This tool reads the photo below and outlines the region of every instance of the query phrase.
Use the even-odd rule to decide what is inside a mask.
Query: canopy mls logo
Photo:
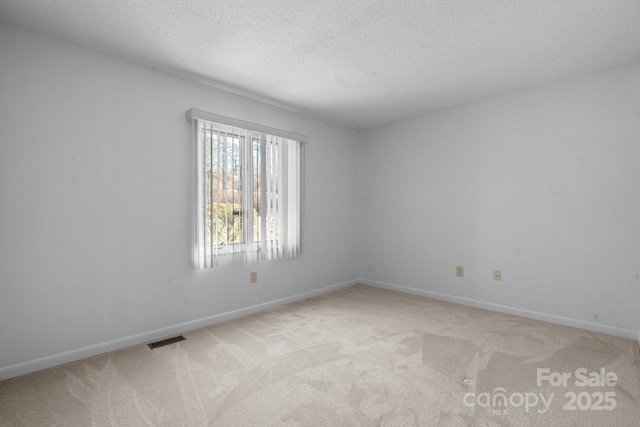
[[[463,404],[469,408],[478,407],[482,408],[490,415],[507,416],[510,408],[518,408],[523,407],[526,413],[533,411],[543,414],[549,410],[554,399],[555,393],[551,393],[547,396],[540,392],[512,393],[508,396],[506,388],[498,387],[491,393],[485,392],[477,394],[470,392],[463,395]],[[617,387],[618,376],[613,372],[607,372],[604,367],[598,372],[590,372],[584,368],[577,369],[573,372],[553,372],[548,368],[537,368],[536,384],[538,388],[548,385],[554,388],[568,388],[572,379],[571,386],[582,388],[607,387]],[[567,391],[564,395],[564,410],[614,410],[617,406],[615,391],[599,391],[582,391],[577,393],[573,391]]]
[[[499,387],[491,393],[484,392],[476,395],[475,393],[466,393],[463,398],[463,403],[468,407],[473,407],[477,406],[485,409],[488,414],[501,416],[508,415],[508,408],[512,407],[516,408],[524,406],[526,412],[536,409],[538,413],[546,413],[549,409],[554,395],[552,392],[548,399],[541,393],[535,393],[531,392],[523,393],[513,393],[507,397],[507,390],[503,388]]]

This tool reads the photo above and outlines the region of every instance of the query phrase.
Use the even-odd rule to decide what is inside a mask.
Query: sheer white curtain
[[[295,257],[300,255],[300,243],[303,196],[303,172],[305,136],[196,110],[188,110],[186,119],[191,120],[196,157],[195,168],[195,219],[193,252],[194,268],[204,269],[218,265]]]

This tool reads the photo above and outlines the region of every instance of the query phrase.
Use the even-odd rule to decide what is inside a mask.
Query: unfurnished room
[[[596,426],[635,427],[640,425],[640,6],[638,0],[358,0],[284,1],[0,0],[0,426]]]

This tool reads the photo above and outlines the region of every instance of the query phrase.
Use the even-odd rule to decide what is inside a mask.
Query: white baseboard
[[[599,324],[533,311],[461,297],[435,292],[409,287],[363,279],[359,279],[358,283],[402,292],[431,298],[460,304],[523,317],[562,325],[606,334],[619,337],[640,341],[640,332],[632,330]]]
[[[0,369],[0,381],[93,356],[127,347],[157,340],[169,336],[227,321],[297,301],[305,299],[350,286],[360,282],[356,280],[325,287],[311,291],[219,314],[147,332],[73,350],[5,367]]]

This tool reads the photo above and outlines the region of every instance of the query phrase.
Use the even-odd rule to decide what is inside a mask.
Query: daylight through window
[[[196,110],[189,110],[186,117],[192,121],[196,155],[196,189],[194,245],[194,268],[201,269],[223,264],[278,259],[298,256],[300,252],[300,231],[302,196],[302,177],[303,143],[307,139],[303,136]]]

